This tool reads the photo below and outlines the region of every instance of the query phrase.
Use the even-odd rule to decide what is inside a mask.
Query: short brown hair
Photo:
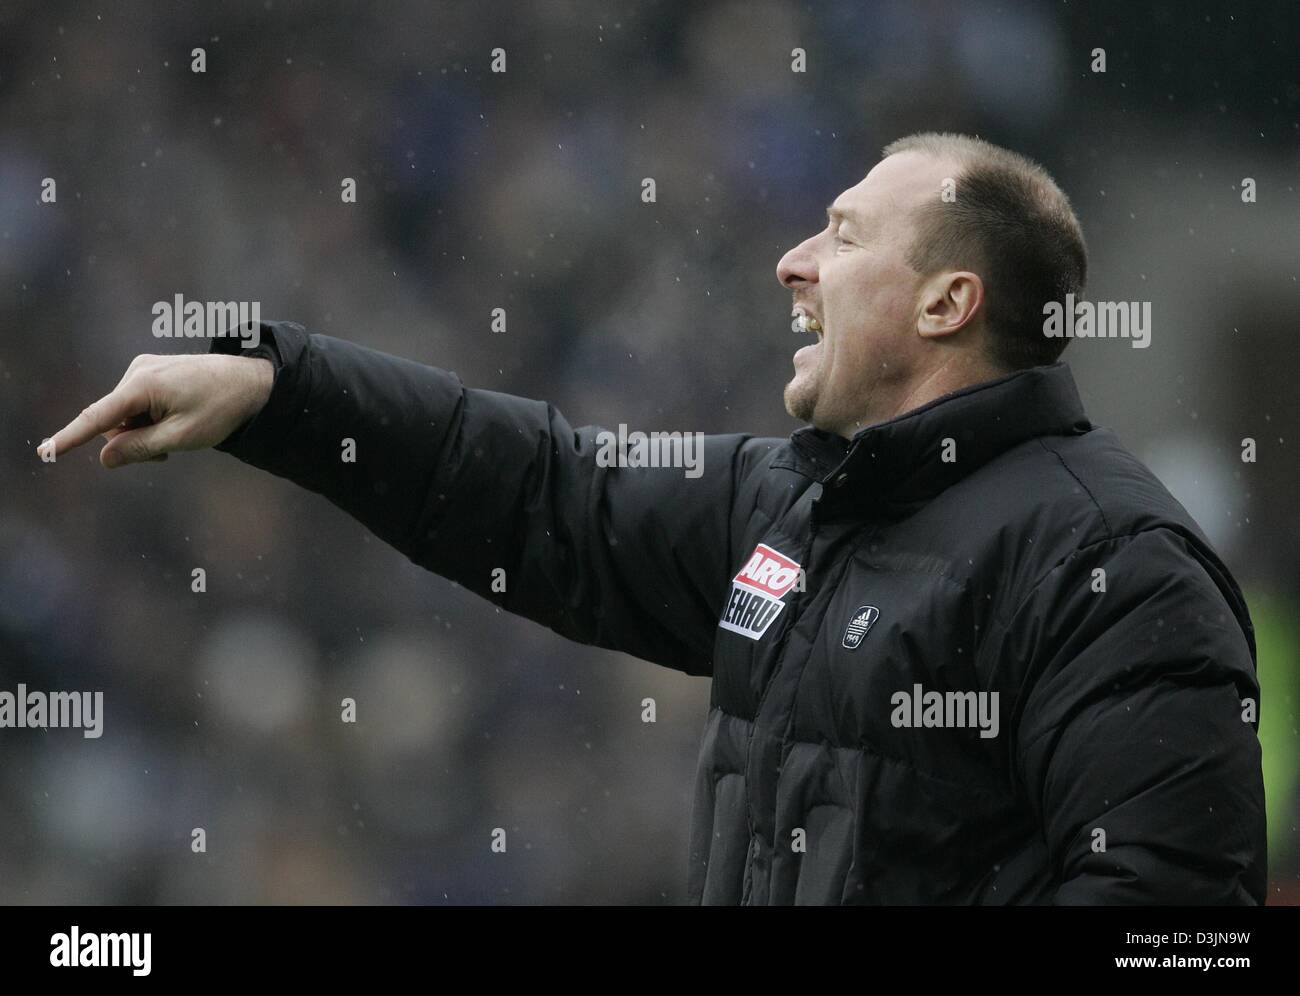
[[[1065,302],[1065,294],[1081,295],[1086,281],[1087,253],[1082,231],[1067,196],[1041,166],[1024,156],[968,135],[927,132],[904,137],[885,146],[883,157],[914,150],[959,163],[955,199],[948,201],[938,196],[915,213],[917,234],[908,254],[908,263],[924,276],[955,267],[979,273],[985,285],[985,319],[991,360],[1007,371],[1055,362],[1070,339],[1044,336],[1044,305],[1050,301]]]

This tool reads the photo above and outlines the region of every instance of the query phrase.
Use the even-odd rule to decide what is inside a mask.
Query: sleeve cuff
[[[255,347],[244,348],[245,337],[237,335],[213,337],[209,353],[268,359],[273,365],[273,386],[267,402],[259,412],[213,448],[241,457],[258,448],[258,443],[269,435],[275,438],[283,434],[294,411],[302,406],[294,398],[303,379],[300,375],[303,356],[309,344],[309,335],[298,323],[268,320],[260,322],[259,342]]]

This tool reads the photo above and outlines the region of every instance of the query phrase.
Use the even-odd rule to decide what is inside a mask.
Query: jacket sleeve
[[[1015,669],[1021,690],[1011,717],[1013,768],[1037,815],[1059,884],[1053,901],[1059,904],[1262,904],[1266,893],[1265,817],[1260,748],[1257,737],[1259,687],[1255,677],[1253,631],[1234,583],[1193,550],[1190,541],[1173,529],[1157,528],[1086,547],[1041,580],[1010,621],[1000,648],[1001,666]],[[1105,571],[1103,592],[1098,589],[1097,567]]]
[[[713,639],[732,562],[730,518],[739,475],[750,460],[773,443],[738,435],[702,437],[698,475],[681,467],[599,467],[600,429],[573,429],[551,405],[498,393],[465,388],[455,374],[307,331],[295,323],[262,322],[262,351],[276,366],[275,386],[263,410],[216,448],[324,496],[414,562],[575,641],[612,648],[692,674],[710,674]],[[241,354],[240,339],[213,339],[213,351]],[[354,461],[345,461],[345,439],[354,441]]]

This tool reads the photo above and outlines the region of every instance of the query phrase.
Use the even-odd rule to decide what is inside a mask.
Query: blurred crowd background
[[[509,3],[6,3],[0,7],[0,632],[0,688],[104,690],[105,734],[0,730],[0,902],[676,903],[684,898],[690,801],[709,684],[624,656],[570,644],[414,567],[323,500],[211,451],[111,473],[98,466],[98,442],[45,466],[33,447],[114,386],[136,353],[202,351],[207,343],[151,337],[155,300],[260,300],[263,314],[459,372],[466,384],[551,400],[575,424],[787,436],[781,393],[796,345],[774,266],[785,250],[822,226],[827,202],[867,173],[888,141],[919,129],[974,132],[1040,159],[1073,197],[1092,251],[1089,297],[1153,302],[1152,347],[1139,351],[1124,340],[1074,342],[1067,351],[1093,421],[1114,428],[1198,518],[1244,587],[1258,628],[1273,902],[1300,902],[1297,663],[1300,562],[1296,316],[1300,311],[1300,96],[1294,51],[1300,20],[1293,5],[961,2]],[[361,702],[356,726],[339,722],[343,696]],[[342,178],[356,178],[357,204],[340,201]],[[57,203],[39,202],[44,177],[57,180]],[[191,853],[192,828],[207,830],[207,853]],[[507,829],[507,853],[490,852],[494,827]],[[193,568],[207,570],[207,593],[190,592]],[[640,721],[644,697],[657,700],[657,723]],[[206,49],[206,74],[191,72],[192,48]],[[807,73],[791,72],[793,48],[807,50]],[[1241,462],[1243,438],[1257,440],[1257,463]],[[490,72],[492,49],[506,49],[506,73]],[[490,331],[495,307],[507,309],[507,332]],[[1106,73],[1091,72],[1094,48],[1106,49]],[[656,180],[657,202],[640,199],[645,177]],[[1240,198],[1245,177],[1257,182],[1257,202]]]

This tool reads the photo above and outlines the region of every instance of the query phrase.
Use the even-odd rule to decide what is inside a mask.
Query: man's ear
[[[940,338],[957,332],[981,316],[984,293],[982,280],[977,274],[967,271],[955,271],[936,274],[923,288],[916,328],[924,338]]]

